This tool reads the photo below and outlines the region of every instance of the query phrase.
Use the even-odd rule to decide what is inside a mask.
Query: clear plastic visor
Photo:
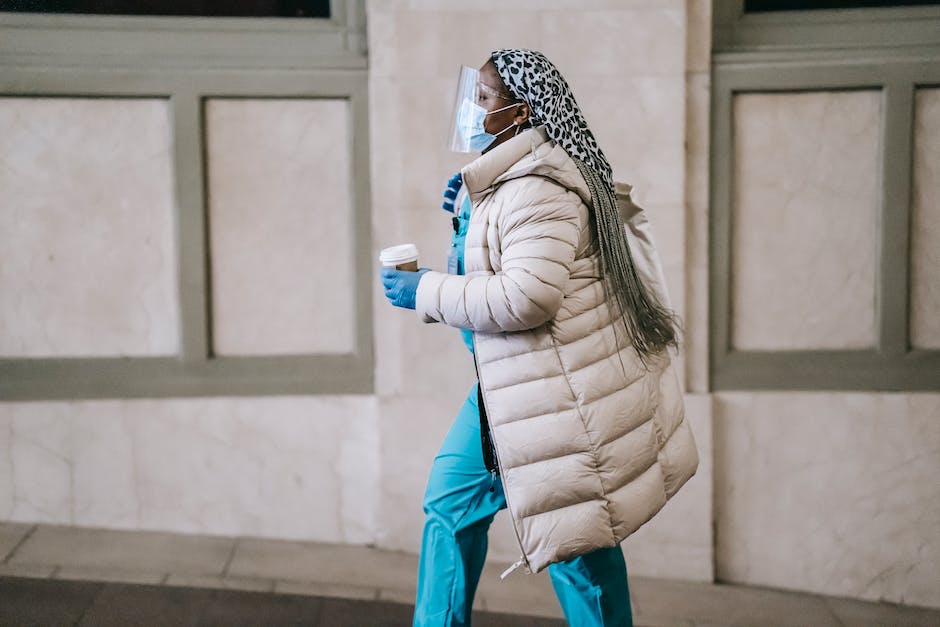
[[[515,102],[512,97],[480,82],[480,73],[478,69],[467,66],[461,66],[451,118],[448,147],[452,151],[462,153],[474,152],[470,140],[473,135],[485,132],[483,126],[486,113],[491,107],[491,103],[498,102],[501,107]]]

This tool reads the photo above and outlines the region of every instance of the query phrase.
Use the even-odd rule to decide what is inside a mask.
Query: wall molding
[[[713,390],[940,390],[940,350],[912,350],[909,341],[909,241],[915,89],[940,85],[940,7],[883,10],[743,15],[732,7],[737,1],[716,7],[715,18],[716,37],[712,68],[712,107],[710,160],[710,346],[710,383]],[[736,350],[731,344],[732,309],[731,261],[734,175],[733,100],[737,94],[756,93],[861,90],[878,90],[882,97],[882,116],[876,271],[876,345],[868,350],[812,350],[772,351]],[[791,25],[809,28],[816,20],[823,30],[837,21],[844,26],[843,41],[856,42],[839,47],[805,36],[783,37]],[[929,44],[921,44],[917,29],[910,40],[902,37],[913,23],[939,26],[928,34]],[[753,31],[746,37],[728,34],[744,32],[760,18],[761,25],[777,29],[761,38]],[[872,39],[868,31],[874,22],[880,35]],[[862,49],[862,40],[851,40],[866,34],[871,38]],[[892,45],[878,46],[877,42],[890,40]]]
[[[713,48],[716,52],[739,51],[769,51],[778,50],[797,51],[808,48],[834,50],[884,48],[904,48],[935,45],[940,27],[940,6],[921,6],[881,8],[744,13],[744,0],[723,0],[713,2]]]
[[[151,69],[263,68],[278,69],[288,68],[363,69],[367,68],[364,0],[333,0],[330,19],[316,18],[179,17],[99,15],[0,13],[0,64],[18,67],[127,67],[140,70]]]
[[[167,99],[170,103],[180,318],[180,353],[174,357],[80,358],[0,358],[0,400],[161,397],[227,395],[371,393],[373,389],[371,210],[369,173],[367,60],[364,48],[364,6],[360,0],[336,1],[333,20],[267,18],[251,19],[134,18],[103,16],[0,15],[0,97],[142,97]],[[348,101],[355,269],[355,349],[352,353],[273,356],[218,357],[211,355],[207,234],[207,195],[204,104],[210,98],[267,98],[342,99]],[[162,52],[154,58],[152,46],[159,40]],[[290,49],[299,40],[310,40],[303,47]],[[252,59],[260,46],[267,50]]]

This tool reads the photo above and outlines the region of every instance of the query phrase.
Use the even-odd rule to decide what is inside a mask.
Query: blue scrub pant
[[[501,481],[486,469],[482,456],[477,391],[474,386],[446,437],[432,466],[424,501],[426,519],[423,531],[414,626],[470,626],[472,603],[487,552],[487,531],[497,512],[507,506]],[[552,583],[568,623],[580,627],[605,626],[633,626],[625,562],[621,550],[618,546],[598,550],[565,562],[550,565],[548,569]]]

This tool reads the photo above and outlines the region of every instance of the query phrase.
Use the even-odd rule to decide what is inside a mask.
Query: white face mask
[[[514,122],[494,135],[486,132],[484,128],[485,116],[506,110],[517,105],[518,103],[510,104],[505,107],[488,112],[485,108],[475,103],[469,99],[465,98],[462,103],[457,115],[457,129],[471,150],[481,152],[491,145],[496,138],[515,126]]]

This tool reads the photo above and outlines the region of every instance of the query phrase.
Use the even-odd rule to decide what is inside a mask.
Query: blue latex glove
[[[444,200],[442,204],[442,208],[450,213],[454,214],[455,212],[454,202],[459,191],[463,184],[461,172],[458,172],[448,180],[447,187],[443,193]]]
[[[430,269],[422,268],[416,272],[402,271],[391,268],[381,268],[381,274],[382,282],[385,289],[385,295],[393,306],[415,310],[416,291],[422,275]]]

